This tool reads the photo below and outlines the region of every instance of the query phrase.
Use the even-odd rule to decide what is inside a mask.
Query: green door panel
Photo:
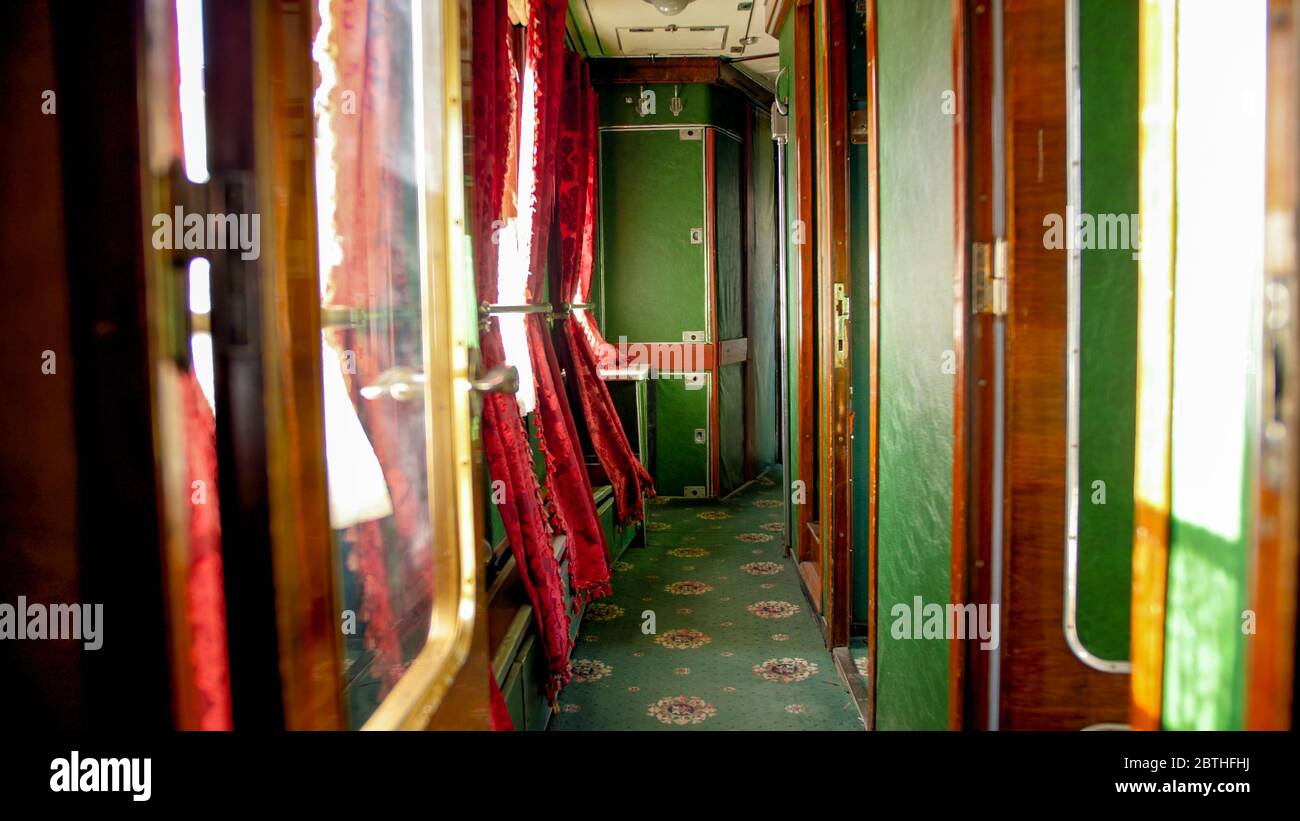
[[[616,346],[621,336],[632,342],[681,342],[683,332],[703,332],[706,328],[706,243],[692,244],[691,230],[705,228],[704,139],[682,140],[677,129],[602,131],[601,215],[603,296],[605,304],[605,337]]]
[[[700,428],[707,431],[710,391],[709,379],[704,379],[702,387],[688,390],[686,379],[675,378],[658,378],[651,387],[656,391],[656,412],[654,476],[658,494],[662,496],[684,496],[686,486],[708,487],[708,444],[695,442],[695,431]]]
[[[950,545],[953,406],[953,377],[943,365],[953,345],[952,256],[954,178],[952,119],[941,107],[945,92],[953,88],[951,46],[951,4],[946,0],[881,0],[878,4],[881,246],[878,537],[877,726],[882,729],[930,729],[947,727],[948,641],[894,638],[895,606],[913,607],[915,598],[941,607],[951,601]],[[858,504],[866,504],[864,486],[857,489]]]
[[[1076,617],[1080,642],[1094,656],[1107,660],[1128,659],[1133,517],[1133,478],[1136,418],[1137,264],[1131,247],[1082,249],[1081,258],[1081,289],[1078,504],[1079,568]],[[1134,0],[1080,3],[1080,49],[1082,212],[1094,218],[1097,225],[1117,226],[1138,213],[1138,3]],[[1108,240],[1120,239],[1118,229],[1110,227]]]

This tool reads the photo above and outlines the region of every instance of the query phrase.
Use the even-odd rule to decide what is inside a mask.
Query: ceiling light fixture
[[[685,7],[695,0],[644,0],[648,3],[655,7],[660,13],[669,16],[676,15],[686,8]]]

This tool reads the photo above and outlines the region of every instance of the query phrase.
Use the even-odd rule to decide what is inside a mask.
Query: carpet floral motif
[[[746,608],[749,613],[763,619],[783,619],[788,618],[800,612],[800,606],[784,601],[766,600],[768,601],[760,601],[750,605]]]
[[[647,712],[662,723],[681,726],[699,724],[717,714],[716,708],[699,697],[683,696],[665,697],[650,705]]]

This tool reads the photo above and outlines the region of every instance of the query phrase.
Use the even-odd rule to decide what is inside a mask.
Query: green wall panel
[[[717,341],[744,337],[744,283],[742,275],[745,251],[742,240],[742,227],[745,216],[742,207],[743,168],[740,143],[722,134],[716,134],[714,150],[715,212]],[[719,368],[718,378],[720,479],[721,487],[715,491],[720,495],[739,487],[744,481],[745,401],[744,366],[738,363]]]
[[[756,383],[751,395],[756,404],[753,414],[755,459],[760,466],[779,463],[779,411],[777,387],[777,328],[778,318],[776,302],[777,253],[775,193],[775,146],[771,137],[770,117],[755,114],[749,182],[750,223],[748,257],[748,295],[750,324],[747,330],[749,356],[752,361],[751,374]]]
[[[852,409],[856,420],[851,445],[855,490],[867,488],[870,474],[870,337],[866,312],[859,308],[856,317],[851,317],[850,342],[853,392]],[[849,148],[850,220],[850,258],[852,267],[851,304],[865,306],[870,293],[868,232],[869,228],[868,149],[867,144],[851,144]],[[852,505],[851,600],[852,621],[859,625],[867,624],[869,613],[869,508],[864,497]],[[865,12],[858,13],[856,3],[849,2],[849,53],[851,110],[866,110],[866,53]]]
[[[704,139],[682,140],[677,129],[602,132],[601,216],[602,222],[602,270],[607,340],[617,345],[620,335],[633,342],[681,342],[683,331],[704,332],[707,320],[705,294],[706,244],[691,244],[691,229],[705,228]]]
[[[648,84],[641,86],[631,84],[606,86],[598,88],[601,126],[633,126],[666,125],[673,126],[712,125],[725,129],[738,136],[743,134],[745,101],[729,89],[712,85],[688,84],[678,86],[678,92],[683,101],[683,108],[680,115],[672,115],[669,105],[674,91],[674,84]],[[630,98],[635,101],[643,88],[655,93],[655,112],[644,117],[640,116],[636,105],[626,101]]]
[[[742,210],[742,167],[740,142],[717,133],[715,143],[715,188],[716,256],[717,320],[718,341],[744,337],[744,296],[742,274],[744,255],[742,240],[742,228],[744,217]]]
[[[702,388],[688,390],[686,381],[680,378],[660,378],[651,385],[656,392],[656,444],[653,470],[657,494],[664,496],[683,496],[685,486],[707,486],[708,468],[708,444],[694,442],[694,431],[700,428],[707,429],[710,387],[706,379]]]
[[[1133,478],[1136,417],[1137,267],[1131,248],[1084,248],[1081,256],[1079,486],[1079,575],[1077,621],[1080,641],[1093,654],[1108,661],[1128,659],[1133,517]],[[1083,213],[1094,217],[1138,214],[1138,4],[1135,0],[1080,3],[1081,168]]]
[[[880,0],[878,7],[880,122],[881,283],[880,420],[878,538],[878,631],[877,726],[882,729],[944,728],[947,724],[948,641],[893,638],[894,606],[912,607],[915,597],[942,606],[950,601],[950,545],[953,402],[953,375],[944,373],[943,359],[952,346],[952,273],[953,131],[951,118],[941,108],[944,93],[953,87],[951,51],[951,4],[946,0]],[[866,503],[865,492],[858,488],[858,503]]]
[[[801,480],[798,470],[799,460],[798,411],[800,389],[807,389],[798,367],[798,309],[799,289],[798,248],[793,241],[795,222],[797,218],[797,198],[795,189],[797,144],[795,122],[800,113],[796,110],[792,93],[795,57],[794,24],[793,9],[780,33],[779,64],[783,70],[775,92],[787,105],[788,138],[784,149],[785,188],[784,192],[785,224],[779,229],[785,232],[786,246],[785,250],[786,354],[783,365],[791,376],[787,381],[786,399],[789,410],[789,427],[786,440],[788,464],[786,472],[789,482],[793,483]],[[792,503],[787,509],[786,533],[791,545],[797,544],[796,529],[798,510]],[[786,493],[791,494],[791,488],[786,488]]]

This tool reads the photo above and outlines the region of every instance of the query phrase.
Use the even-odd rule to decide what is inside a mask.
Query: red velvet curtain
[[[558,568],[550,542],[550,534],[533,468],[532,453],[516,400],[507,394],[489,393],[483,396],[483,439],[489,473],[495,486],[502,490],[498,508],[527,593],[532,604],[549,670],[548,693],[552,698],[569,679],[568,655],[572,645]],[[473,175],[471,225],[478,300],[495,304],[497,297],[498,260],[494,232],[501,217],[516,96],[515,72],[511,51],[512,26],[508,21],[506,0],[475,0],[473,14],[472,104],[473,108]],[[498,322],[493,317],[480,337],[481,365],[485,370],[505,362]]]
[[[584,303],[589,299],[594,253],[598,149],[597,95],[590,82],[587,63],[578,54],[566,53],[562,116],[559,139],[558,176],[561,247],[561,289],[563,301]],[[633,452],[604,381],[599,377],[597,349],[609,349],[589,311],[571,311],[563,326],[573,365],[573,375],[593,446],[613,486],[619,523],[625,524],[643,519],[643,495],[655,494],[650,476]]]
[[[537,416],[539,436],[546,461],[548,500],[566,535],[575,607],[590,599],[610,595],[608,551],[599,522],[591,486],[561,374],[543,314],[529,314],[528,327],[529,345],[537,388]],[[526,63],[534,78],[533,110],[536,133],[532,166],[535,189],[532,193],[531,254],[527,292],[528,302],[538,301],[546,274],[558,179],[554,169],[560,156],[559,147],[566,61],[564,43],[566,0],[531,0]],[[530,192],[520,191],[521,198]]]
[[[198,728],[204,730],[227,730],[232,729],[219,506],[216,471],[215,420],[192,370],[180,373],[181,398],[185,423],[189,480],[187,487],[192,489],[189,526],[190,560],[187,588],[187,610],[192,631],[190,657],[198,699]]]

